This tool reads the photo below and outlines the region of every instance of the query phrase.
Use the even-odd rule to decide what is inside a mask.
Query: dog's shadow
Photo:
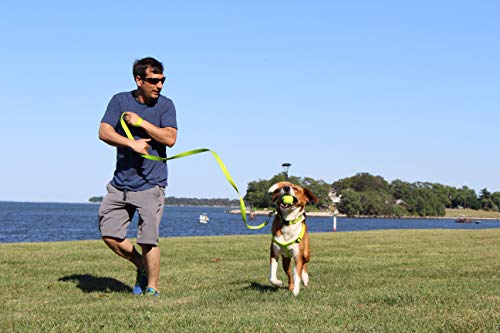
[[[86,274],[72,274],[74,275],[65,276],[58,279],[58,281],[67,282],[76,282],[79,289],[86,293],[99,292],[107,293],[112,292],[119,292],[130,293],[132,292],[132,288],[117,280],[113,278],[105,277],[97,277],[92,275]]]
[[[260,283],[256,282],[251,282],[251,284],[247,287],[246,287],[243,289],[250,290],[254,290],[258,291],[262,293],[266,293],[275,292],[279,291],[280,288],[278,288],[268,285],[264,285]]]

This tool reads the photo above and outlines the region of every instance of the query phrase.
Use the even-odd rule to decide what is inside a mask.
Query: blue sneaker
[[[145,296],[158,297],[160,294],[161,293],[153,288],[149,287],[148,287],[144,293]]]
[[[134,286],[133,289],[133,294],[136,295],[140,295],[142,294],[144,289],[146,289],[147,285],[147,278],[146,271],[143,269],[137,269],[136,281]]]

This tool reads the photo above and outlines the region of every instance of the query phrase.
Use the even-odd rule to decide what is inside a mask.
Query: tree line
[[[310,189],[319,199],[318,203],[310,206],[307,210],[317,210],[322,211],[338,209],[339,213],[349,216],[392,216],[396,217],[411,216],[445,216],[445,208],[468,208],[476,210],[500,211],[500,192],[490,192],[485,188],[480,191],[479,195],[472,189],[465,186],[458,188],[437,183],[423,182],[410,183],[397,179],[391,182],[386,181],[383,177],[372,175],[368,173],[359,173],[354,176],[338,180],[332,183],[307,177],[290,176],[287,181]],[[247,190],[244,200],[247,206],[257,209],[272,209],[274,205],[268,190],[273,184],[285,180],[285,173],[280,173],[268,179],[252,181],[248,183]],[[178,198],[170,196],[165,199],[165,203],[169,205],[186,206],[208,206],[239,207],[239,200],[223,198],[206,199],[194,198]],[[102,202],[103,196],[90,198],[89,202]],[[341,198],[339,203],[333,204],[332,195]]]
[[[204,199],[196,198],[178,198],[172,196],[165,198],[165,203],[169,205],[178,206],[217,206],[224,207],[235,206],[239,207],[239,200],[235,199],[219,198]]]
[[[467,187],[457,188],[436,183],[422,182],[409,183],[398,179],[391,182],[386,181],[383,177],[372,175],[368,173],[359,173],[354,176],[338,180],[330,184],[322,180],[317,180],[310,178],[289,177],[289,181],[298,185],[309,188],[319,199],[319,203],[315,205],[317,210],[337,209],[341,213],[350,216],[393,216],[397,217],[408,216],[445,216],[445,208],[468,208],[478,210],[500,211],[500,192],[492,193],[485,188],[481,190],[478,196],[474,190]],[[285,175],[281,173],[268,180],[261,180],[250,182],[244,200],[252,206],[259,208],[272,208],[271,197],[267,192],[268,188],[273,184],[285,179]],[[330,194],[341,198],[340,202],[334,207]]]
[[[239,207],[239,200],[235,199],[221,198],[213,198],[209,199],[197,198],[179,198],[171,196],[165,198],[165,204],[175,206],[213,206],[230,207],[234,206],[235,207]],[[89,199],[89,202],[98,203],[102,202],[103,198],[102,196],[94,196]]]

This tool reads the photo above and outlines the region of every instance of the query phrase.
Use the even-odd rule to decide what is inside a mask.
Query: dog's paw
[[[281,288],[283,286],[283,282],[281,280],[275,279],[277,280],[270,280],[270,282],[274,287]]]
[[[302,275],[302,281],[304,286],[307,287],[309,284],[309,277],[307,273],[305,272],[303,272]]]
[[[294,296],[298,296],[299,292],[300,292],[300,288],[295,287],[293,290],[293,294]]]

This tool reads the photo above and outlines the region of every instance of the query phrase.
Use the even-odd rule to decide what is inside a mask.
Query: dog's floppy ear
[[[272,193],[272,202],[274,203],[277,199],[279,195],[280,189],[280,184],[278,183],[276,183],[269,188],[268,193]]]
[[[303,190],[310,202],[313,202],[317,204],[319,201],[319,200],[309,189],[305,188]]]
[[[277,183],[273,185],[269,188],[268,193],[272,193],[277,189],[279,188],[279,183]]]

